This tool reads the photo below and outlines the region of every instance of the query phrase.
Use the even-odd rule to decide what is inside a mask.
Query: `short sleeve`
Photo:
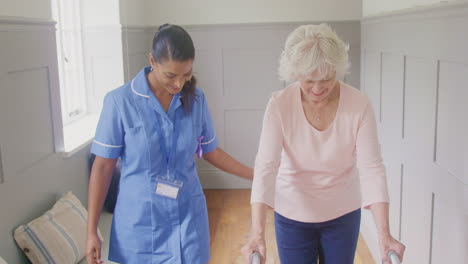
[[[96,131],[95,137],[92,145],[91,152],[96,155],[104,158],[113,159],[117,158],[121,155],[124,144],[124,131],[121,116],[117,107],[114,99],[111,94],[107,94],[104,99],[104,103]]]
[[[201,102],[202,104],[202,132],[201,136],[203,136],[203,138],[201,142],[202,150],[203,148],[203,153],[208,153],[216,149],[218,145],[218,140],[214,129],[213,122],[208,106],[207,102],[203,93]]]

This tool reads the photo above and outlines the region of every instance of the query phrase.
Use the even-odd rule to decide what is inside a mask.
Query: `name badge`
[[[173,180],[166,178],[158,178],[156,184],[156,188],[155,192],[157,195],[173,199],[177,199],[179,191],[183,184],[181,181]]]

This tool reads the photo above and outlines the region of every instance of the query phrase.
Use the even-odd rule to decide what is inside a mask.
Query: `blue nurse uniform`
[[[206,264],[209,259],[209,232],[206,201],[195,167],[195,153],[199,144],[199,139],[203,137],[201,146],[205,154],[216,149],[217,143],[212,121],[204,94],[198,88],[190,113],[186,113],[180,99],[181,94],[174,95],[168,111],[164,110],[150,89],[146,77],[150,70],[148,66],[139,72],[134,79],[121,87],[110,92],[106,95],[95,138],[91,150],[95,155],[111,159],[121,157],[122,167],[119,192],[112,222],[109,255],[109,260],[123,264],[150,263],[154,264],[177,263]],[[155,194],[156,186],[159,176],[166,176],[169,169],[170,177],[182,183],[176,200]],[[164,155],[160,143],[165,144],[166,152],[172,153],[173,166],[168,165],[167,158],[170,154]]]

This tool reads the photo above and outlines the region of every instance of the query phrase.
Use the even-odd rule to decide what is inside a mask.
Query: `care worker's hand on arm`
[[[389,204],[385,202],[380,202],[369,205],[371,211],[377,228],[379,240],[380,250],[382,258],[383,264],[391,264],[388,254],[391,251],[395,251],[398,255],[401,262],[403,261],[405,246],[400,242],[393,238],[390,232],[389,223]]]
[[[250,264],[250,257],[253,252],[259,252],[262,257],[261,263],[264,264],[266,263],[266,245],[264,237],[265,224],[266,218],[266,213],[269,207],[265,204],[256,202],[252,204],[251,209],[252,217],[252,221],[250,234],[247,243],[242,247],[241,252],[244,257],[246,264]]]
[[[249,180],[253,180],[253,169],[241,163],[228,154],[218,147],[213,151],[203,154],[203,158],[216,167],[224,171],[238,176]]]
[[[96,156],[93,165],[89,181],[88,196],[88,210],[87,227],[86,254],[87,264],[99,264],[104,262],[101,259],[101,242],[98,233],[98,222],[105,198],[107,194],[117,159],[107,159],[102,157]]]

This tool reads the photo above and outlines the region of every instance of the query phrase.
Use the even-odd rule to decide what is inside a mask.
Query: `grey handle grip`
[[[260,264],[261,262],[261,254],[258,252],[253,252],[251,255],[250,259],[251,259],[250,263],[253,264]]]
[[[401,262],[398,255],[395,251],[391,250],[388,254],[388,258],[389,258],[392,264],[401,264]]]
[[[401,264],[398,254],[395,251],[391,250],[393,251],[389,251],[388,256],[392,264]],[[261,262],[261,254],[257,252],[253,252],[251,255],[251,264],[260,264]]]

